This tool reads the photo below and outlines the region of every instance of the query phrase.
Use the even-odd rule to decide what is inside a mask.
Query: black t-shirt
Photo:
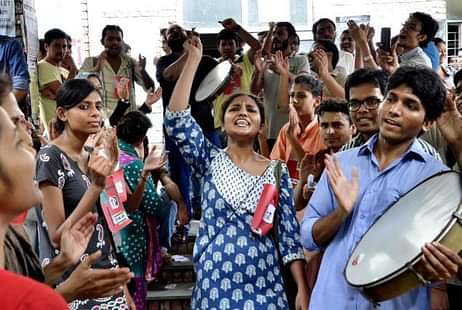
[[[212,114],[212,110],[213,98],[207,100],[199,103],[195,101],[195,94],[201,82],[206,76],[218,63],[216,60],[208,56],[203,55],[194,78],[190,98],[191,114],[205,133],[214,130],[214,122]],[[166,81],[162,75],[164,70],[178,59],[182,55],[174,54],[170,54],[161,57],[157,63],[156,72],[156,77],[162,88],[162,97],[164,108],[168,105],[174,88],[176,84],[176,81]]]
[[[50,144],[43,147],[37,155],[36,177],[37,183],[47,182],[59,188],[62,192],[65,216],[67,219],[74,210],[90,185],[90,180],[80,169],[77,163],[55,145]],[[102,253],[100,260],[93,264],[93,268],[114,268],[118,266],[115,254],[114,254],[109,237],[109,232],[106,227],[102,214],[98,214],[98,217],[94,232],[83,255],[83,257],[95,252],[100,249]],[[108,299],[95,299],[87,301],[73,301],[77,308],[91,307],[94,305],[105,305],[110,302],[118,304],[125,304],[125,298],[120,298],[123,294],[118,294]],[[96,203],[91,212],[98,212]],[[71,272],[67,272],[64,278],[68,277]]]

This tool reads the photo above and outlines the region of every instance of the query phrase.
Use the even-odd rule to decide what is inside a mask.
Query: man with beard
[[[270,151],[274,144],[281,128],[284,124],[288,122],[288,106],[282,106],[280,89],[284,88],[287,100],[289,85],[286,85],[280,86],[280,77],[284,80],[288,80],[290,84],[298,74],[309,72],[309,65],[306,57],[302,55],[297,55],[289,57],[292,51],[291,44],[295,37],[296,31],[293,25],[288,22],[278,22],[270,30],[273,36],[268,36],[264,44],[264,48],[269,45],[269,51],[262,51],[267,53],[267,61],[263,62],[261,58],[261,54],[257,53],[254,61],[255,69],[251,87],[251,92],[258,95],[263,88],[264,92],[264,102],[266,107],[266,111],[268,134],[268,144]],[[281,76],[281,74],[285,74],[286,72],[290,73],[288,77]]]
[[[55,117],[56,105],[56,94],[62,83],[68,78],[69,72],[61,66],[61,64],[67,51],[67,34],[61,30],[55,28],[46,32],[44,38],[46,53],[45,58],[38,62],[37,66],[38,82],[40,97],[40,118],[43,128],[48,128],[48,122]]]
[[[106,25],[102,32],[101,44],[104,46],[104,51],[97,57],[89,57],[85,59],[79,71],[98,73],[102,81],[104,91],[105,105],[105,111],[107,116],[111,115],[117,105],[119,100],[123,100],[129,107],[129,111],[137,110],[134,89],[135,82],[145,90],[154,89],[154,82],[145,69],[146,63],[146,59],[140,55],[138,61],[123,53],[122,49],[124,44],[123,39],[123,31],[118,25]],[[128,83],[130,90],[128,98],[121,98],[117,90],[120,83]]]
[[[185,30],[177,24],[172,24],[166,31],[167,44],[172,53],[163,56],[158,60],[156,68],[156,77],[162,88],[162,98],[164,111],[170,100],[174,88],[186,61],[187,55],[184,50],[183,45],[188,36]],[[200,208],[199,202],[200,198],[199,187],[196,183],[192,185],[193,193],[191,198],[189,190],[191,177],[191,170],[183,158],[178,149],[170,138],[165,135],[165,148],[169,151],[168,158],[171,178],[179,187],[184,200],[190,213],[193,209]],[[191,113],[203,131],[205,136],[215,145],[220,146],[220,140],[218,132],[215,128],[212,113],[212,100],[208,99],[202,102],[195,102],[195,95],[191,95],[189,104],[191,108]],[[194,78],[191,94],[195,94],[201,82],[205,77],[218,63],[216,60],[204,54],[200,63]]]

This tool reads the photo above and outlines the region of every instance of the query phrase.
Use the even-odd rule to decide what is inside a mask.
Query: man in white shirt
[[[336,27],[335,23],[331,20],[327,18],[321,18],[313,24],[312,29],[313,36],[315,41],[320,40],[327,40],[331,41],[335,44],[336,32]],[[339,52],[339,61],[336,68],[344,68],[347,75],[351,74],[354,70],[354,57],[351,53],[341,50]]]

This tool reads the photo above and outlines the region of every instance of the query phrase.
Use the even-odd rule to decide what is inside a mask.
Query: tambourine
[[[201,102],[213,97],[219,93],[228,82],[231,76],[232,64],[228,61],[224,61],[219,64],[211,70],[201,82],[195,94],[195,98],[196,102]]]

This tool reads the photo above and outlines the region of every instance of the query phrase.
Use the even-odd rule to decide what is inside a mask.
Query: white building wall
[[[398,34],[402,24],[406,20],[410,13],[418,11],[424,12],[430,14],[439,22],[445,21],[447,13],[446,4],[446,0],[349,0],[313,0],[313,20],[315,21],[323,17],[328,17],[336,22],[336,17],[349,16],[370,15],[370,23],[376,30],[376,41],[380,41],[380,27],[392,27],[392,36]],[[339,35],[339,31],[336,33]]]

